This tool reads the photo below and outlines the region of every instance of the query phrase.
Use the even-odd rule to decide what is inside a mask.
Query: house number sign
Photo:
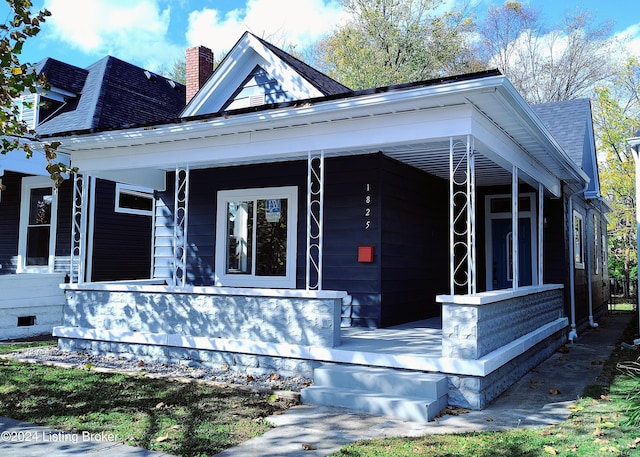
[[[371,223],[371,210],[370,206],[371,202],[371,197],[370,193],[371,187],[369,183],[366,184],[365,203],[365,209],[364,213],[365,219],[365,230],[369,230]]]

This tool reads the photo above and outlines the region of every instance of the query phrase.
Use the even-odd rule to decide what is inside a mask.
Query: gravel
[[[261,375],[234,370],[225,365],[215,368],[203,365],[195,361],[185,361],[181,363],[168,363],[148,361],[120,357],[96,355],[78,352],[63,352],[54,347],[34,347],[3,354],[2,358],[10,358],[32,363],[38,363],[73,368],[88,369],[136,374],[143,373],[150,376],[186,380],[201,380],[231,386],[245,387],[253,390],[264,391],[290,391],[296,394],[303,388],[312,384],[312,380],[302,377],[284,377],[274,373],[265,374]]]

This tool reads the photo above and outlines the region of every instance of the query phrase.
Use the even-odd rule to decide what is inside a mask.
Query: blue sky
[[[183,56],[185,48],[204,44],[219,53],[230,49],[244,31],[248,30],[278,45],[292,45],[301,50],[327,33],[338,23],[346,18],[338,0],[50,0],[34,0],[34,9],[47,8],[53,13],[37,37],[27,42],[22,61],[36,62],[46,57],[52,57],[83,68],[109,54],[153,71],[170,68],[175,61]],[[629,35],[632,39],[633,53],[640,56],[640,20],[636,0],[523,0],[530,5],[540,9],[546,24],[559,24],[564,14],[581,8],[590,10],[598,21],[614,20],[616,33]],[[471,0],[477,14],[481,15],[489,4],[500,4],[504,0]],[[8,8],[4,1],[0,5],[0,18],[7,18]],[[467,0],[445,0],[449,3]]]

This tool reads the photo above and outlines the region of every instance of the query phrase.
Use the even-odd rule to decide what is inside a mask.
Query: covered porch
[[[504,76],[447,82],[446,91],[438,84],[359,94],[353,97],[324,100],[312,105],[288,106],[194,120],[159,127],[92,134],[66,139],[64,145],[84,175],[76,177],[72,284],[64,286],[67,297],[64,324],[54,331],[66,349],[132,354],[136,356],[222,363],[242,369],[263,369],[310,375],[320,364],[341,364],[440,373],[448,377],[450,404],[479,409],[562,344],[569,320],[565,317],[563,284],[544,284],[544,208],[549,199],[565,198],[568,192],[579,189],[588,178],[567,156]],[[349,291],[326,288],[326,162],[332,158],[380,154],[448,184],[448,194],[430,196],[445,199],[448,207],[447,237],[434,242],[448,245],[449,261],[435,267],[448,272],[449,282],[440,295],[423,298],[441,305],[441,329],[423,328],[410,322],[390,329],[341,328],[341,310],[352,298]],[[297,226],[305,224],[305,239],[292,255],[304,258],[304,268],[294,265],[304,280],[288,288],[231,287],[223,283],[202,287],[190,284],[191,204],[197,191],[190,178],[199,170],[293,162],[306,162],[305,217],[298,217]],[[164,191],[170,176],[173,197],[170,244],[161,247],[171,253],[170,273],[155,284],[95,283],[86,280],[84,268],[88,261],[85,237],[92,217],[88,209],[90,182],[95,176]],[[489,237],[479,237],[488,217],[479,210],[478,189],[499,189],[507,204],[498,214],[507,222],[502,260],[507,285],[497,283],[488,252]],[[526,211],[529,222],[526,243],[528,277],[523,281],[523,233],[520,221]],[[527,209],[521,207],[521,187],[531,195]],[[554,229],[572,233],[566,219]]]

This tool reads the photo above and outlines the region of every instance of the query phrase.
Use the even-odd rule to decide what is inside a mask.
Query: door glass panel
[[[287,244],[287,199],[269,199],[267,200],[257,200],[257,207],[256,262],[256,274],[259,276],[286,276]]]
[[[226,271],[227,274],[252,274],[253,226],[253,209],[254,203],[250,201],[240,201],[227,203],[227,251],[226,256],[227,260]]]
[[[48,264],[51,221],[52,192],[51,188],[38,188],[31,190],[30,194],[29,213],[29,221],[27,227],[27,233],[26,266],[40,266]]]

